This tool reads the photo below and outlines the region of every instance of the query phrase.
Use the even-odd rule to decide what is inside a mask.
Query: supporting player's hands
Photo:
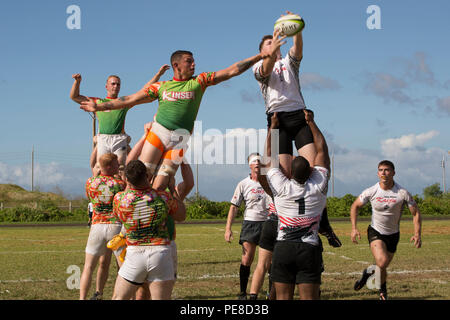
[[[226,230],[225,233],[224,238],[225,236],[225,241],[229,242],[230,244],[233,239],[233,234],[232,230]]]
[[[358,229],[354,228],[356,229],[352,229],[351,235],[351,239],[353,243],[358,244],[357,239],[360,240],[361,240],[361,235]]]
[[[166,71],[170,69],[170,66],[168,64],[164,64],[166,65],[161,66],[158,72],[157,73],[158,78],[162,76]]]
[[[73,74],[72,77],[75,81],[80,82],[81,82],[82,79],[81,74],[77,73],[78,74]]]
[[[277,116],[277,112],[274,112],[272,116],[271,115],[271,120],[270,129],[275,129],[279,127],[279,122]]]
[[[97,111],[96,106],[96,104],[94,100],[90,98],[89,97],[87,101],[82,101],[80,105],[80,108],[85,111],[90,112],[95,112]]]
[[[306,123],[308,123],[314,121],[314,114],[312,110],[307,109],[303,109],[305,115],[305,119]]]
[[[421,248],[421,236],[419,235],[413,235],[410,240],[410,242],[414,242],[414,246],[417,248]]]

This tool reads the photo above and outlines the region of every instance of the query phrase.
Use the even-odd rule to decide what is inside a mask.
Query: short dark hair
[[[310,166],[309,161],[305,158],[301,156],[300,156],[293,158],[291,167],[292,169],[292,178],[298,182],[302,184],[306,182],[309,177],[310,173]]]
[[[189,51],[185,50],[178,50],[174,52],[173,52],[170,59],[171,65],[173,65],[175,61],[179,60],[180,59],[182,55],[187,54],[193,56],[193,53]]]
[[[381,161],[378,165],[379,168],[382,165],[388,166],[394,171],[395,171],[395,167],[393,163],[394,162],[392,162],[388,160],[385,160]]]
[[[267,35],[263,36],[263,37],[259,45],[259,51],[261,52],[262,47],[265,41],[269,39],[273,39],[273,36],[271,35]]]
[[[126,166],[125,171],[125,175],[128,181],[135,186],[139,186],[144,184],[146,179],[146,174],[147,170],[145,165],[144,165],[142,161],[138,160],[131,160]]]

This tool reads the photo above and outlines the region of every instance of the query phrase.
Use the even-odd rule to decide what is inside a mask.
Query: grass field
[[[82,270],[84,262],[84,249],[89,231],[88,227],[8,227],[0,228],[0,300],[20,299],[31,300],[37,299],[68,300],[78,299],[79,291],[75,288],[70,288],[77,269]],[[178,278],[173,295],[173,299],[210,300],[234,300],[239,290],[239,280],[238,273],[240,261],[241,249],[238,243],[240,224],[234,223],[234,241],[230,244],[223,241],[225,223],[215,224],[181,224],[177,226],[178,268]],[[412,220],[406,220],[401,222],[401,236],[396,255],[388,270],[388,287],[390,299],[414,299],[425,300],[450,299],[450,220],[423,220],[423,247],[417,250],[408,242],[413,230]],[[349,237],[350,229],[350,221],[332,221],[332,225],[343,243],[341,248],[331,248],[324,239],[324,256],[325,271],[322,278],[322,300],[377,300],[376,292],[364,288],[358,292],[353,291],[353,284],[365,267],[373,263],[365,232],[368,222],[363,220],[358,223],[363,237],[358,245],[352,244]],[[113,262],[104,295],[105,300],[111,297],[117,269]],[[267,277],[263,287],[266,291]],[[256,265],[256,256],[252,271]]]

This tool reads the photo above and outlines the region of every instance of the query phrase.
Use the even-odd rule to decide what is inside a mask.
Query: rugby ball
[[[281,17],[277,20],[276,21],[274,26],[274,30],[279,29],[281,30],[280,35],[285,35],[289,37],[293,36],[304,29],[305,23],[303,19],[298,15],[294,14],[289,14]]]

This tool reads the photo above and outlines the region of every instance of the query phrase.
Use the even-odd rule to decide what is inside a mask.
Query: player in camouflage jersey
[[[125,120],[127,112],[134,106],[130,105],[125,108],[118,110],[114,110],[99,112],[95,112],[99,125],[98,135],[96,137],[96,145],[93,151],[96,155],[95,158],[97,162],[101,155],[109,152],[117,154],[119,162],[124,167],[128,149],[129,137],[125,132]],[[71,77],[75,79],[70,92],[70,98],[74,101],[80,104],[84,101],[91,99],[97,103],[103,103],[116,100],[120,91],[121,82],[119,76],[112,75],[107,78],[106,85],[107,97],[102,99],[97,97],[87,97],[79,94],[82,79],[80,74],[75,74]],[[168,65],[163,65],[151,80],[146,84],[148,85],[159,80],[160,78],[169,67]],[[94,172],[95,161],[91,162],[91,167]]]
[[[100,168],[100,175],[88,179],[86,183],[86,194],[93,207],[92,223],[86,247],[86,254],[84,267],[80,282],[80,299],[85,300],[90,287],[92,274],[98,263],[100,264],[97,272],[96,291],[93,298],[96,300],[101,299],[108,276],[112,252],[106,246],[107,242],[116,234],[121,230],[121,223],[113,216],[113,199],[114,195],[125,188],[125,183],[121,180],[115,178],[114,176],[118,171],[119,164],[116,155],[109,153],[101,156],[99,160]]]
[[[127,182],[127,189],[114,197],[114,215],[122,222],[125,229],[127,244],[127,255],[124,263],[120,268],[114,291],[113,299],[130,299],[144,282],[149,282],[149,288],[153,300],[170,299],[173,286],[174,274],[174,266],[171,247],[170,231],[168,221],[170,216],[176,221],[184,221],[186,212],[183,202],[164,191],[157,191],[151,188],[146,172],[146,168],[140,160],[133,160],[128,163],[125,170]]]
[[[139,159],[145,164],[148,169],[150,178],[156,175],[153,185],[157,190],[163,190],[167,187],[170,176],[174,175],[180,163],[194,125],[203,95],[207,87],[225,81],[246,71],[255,63],[265,57],[261,53],[236,63],[225,69],[215,72],[204,72],[194,77],[195,69],[195,61],[192,52],[179,50],[173,53],[171,57],[171,64],[175,75],[172,80],[146,85],[139,91],[134,94],[101,104],[96,104],[94,100],[90,99],[81,103],[81,108],[86,111],[91,112],[119,109],[134,105],[151,102],[158,99],[159,105],[155,122],[148,136]]]

